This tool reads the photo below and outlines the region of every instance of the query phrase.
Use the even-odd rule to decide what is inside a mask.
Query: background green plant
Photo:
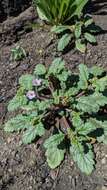
[[[93,143],[102,142],[107,144],[107,120],[104,116],[104,112],[107,108],[107,76],[103,69],[99,67],[95,66],[90,68],[83,64],[79,65],[79,75],[75,73],[71,73],[65,66],[65,62],[60,58],[56,58],[52,63],[48,69],[43,64],[38,64],[35,69],[33,74],[28,74],[22,75],[18,82],[20,86],[15,96],[9,103],[8,107],[8,111],[14,111],[21,108],[21,114],[19,114],[15,117],[10,119],[5,125],[5,131],[10,132],[18,131],[23,130],[22,142],[26,144],[31,142],[35,140],[39,135],[39,137],[45,134],[50,129],[50,137],[44,142],[44,146],[46,150],[45,156],[46,155],[49,166],[53,169],[57,167],[63,161],[65,153],[69,152],[71,157],[77,164],[81,171],[87,174],[90,174],[94,168],[95,165],[93,147]]]
[[[36,5],[38,13],[40,18],[45,21],[49,24],[53,26],[51,30],[51,32],[57,34],[59,38],[57,50],[58,48],[58,51],[62,51],[70,44],[75,44],[76,49],[77,49],[83,53],[85,53],[86,49],[87,42],[92,43],[96,43],[96,39],[93,34],[97,33],[102,30],[99,28],[101,27],[96,26],[91,16],[87,15],[84,16],[84,12],[83,10],[88,1],[89,0],[52,0],[34,0],[34,4]]]
[[[35,5],[36,5],[38,13],[41,19],[45,20],[49,23],[53,25],[66,24],[66,22],[70,21],[74,16],[76,16],[80,17],[82,13],[84,7],[88,1],[89,0],[33,0],[34,4]]]
[[[19,45],[17,45],[17,46],[11,49],[11,59],[17,61],[19,61],[26,57],[26,53],[24,49]]]

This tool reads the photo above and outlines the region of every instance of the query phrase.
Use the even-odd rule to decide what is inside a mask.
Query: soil
[[[14,23],[20,23],[20,14],[18,17],[6,20],[6,24],[2,23],[0,30],[2,35],[1,28],[6,25],[8,21],[8,26],[1,37],[0,52],[0,124],[1,122],[0,131],[0,190],[67,190],[107,190],[107,146],[100,144],[95,145],[94,149],[96,154],[96,167],[94,171],[90,176],[86,176],[82,174],[68,155],[65,157],[65,161],[62,163],[60,167],[54,170],[50,170],[47,164],[44,153],[43,145],[43,139],[42,139],[36,143],[33,143],[29,145],[22,145],[20,139],[20,134],[6,134],[3,130],[3,126],[6,120],[10,117],[14,115],[14,113],[11,114],[7,112],[7,105],[10,99],[14,96],[18,86],[18,80],[20,76],[24,73],[31,73],[33,70],[36,64],[41,63],[48,65],[50,64],[54,57],[58,55],[56,52],[56,46],[51,43],[51,37],[49,32],[45,29],[36,27],[33,31],[25,31],[19,34],[16,28]],[[88,45],[87,56],[82,54],[73,49],[62,56],[67,62],[67,66],[72,70],[77,69],[78,64],[85,62],[88,66],[97,65],[103,66],[107,70],[107,8],[107,2],[103,0],[101,3],[98,1],[94,1],[93,17],[96,23],[102,27],[104,31],[99,35],[97,37],[98,45],[94,46]],[[25,49],[27,53],[27,57],[21,61],[15,62],[10,59],[11,52],[11,48],[17,45],[18,43]],[[13,30],[10,36],[10,32],[5,32],[6,31],[11,28],[12,25]],[[24,17],[22,18],[26,18],[25,13],[22,13]],[[21,32],[24,29],[19,27]],[[39,20],[36,18],[36,23]],[[26,22],[23,22],[24,25]],[[26,19],[23,21],[27,21]]]

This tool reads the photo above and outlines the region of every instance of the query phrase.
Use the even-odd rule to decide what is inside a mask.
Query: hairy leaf
[[[94,161],[94,156],[92,151],[90,148],[89,149],[87,145],[87,149],[89,150],[86,150],[86,153],[83,146],[79,143],[77,144],[73,144],[70,149],[71,156],[72,156],[74,160],[77,164],[79,168],[80,168],[82,172],[88,175],[91,174],[92,170],[93,172],[95,162]]]
[[[96,90],[97,91],[103,92],[106,88],[107,86],[107,76],[103,77],[99,79],[96,79],[92,80],[92,85]]]
[[[22,88],[26,90],[31,90],[32,88],[32,82],[34,78],[34,76],[30,74],[24,74],[26,75],[22,75],[19,80],[19,83]]]
[[[32,125],[31,118],[27,116],[24,116],[20,114],[21,115],[18,115],[15,117],[11,119],[5,124],[5,129],[4,127],[5,131],[10,132],[18,131],[22,129],[32,128]]]
[[[80,74],[79,75],[79,81],[78,85],[80,89],[87,89],[88,85],[89,72],[87,66],[83,64],[80,64],[79,67]]]
[[[36,140],[34,139],[38,136],[40,136],[44,135],[45,131],[44,127],[42,123],[39,123],[35,126],[31,127],[26,130],[26,133],[25,131],[23,137],[22,135],[22,140],[24,144],[28,144],[32,142],[34,140]]]
[[[46,73],[46,69],[44,65],[43,64],[39,64],[35,67],[34,74],[37,75],[44,75]]]
[[[63,133],[59,133],[59,134],[54,135],[47,139],[44,144],[44,147],[50,149],[48,148],[52,149],[50,148],[55,147],[59,145],[64,139],[64,134]]]
[[[95,76],[101,76],[103,74],[104,70],[103,68],[97,66],[93,66],[90,70],[89,68],[90,73],[94,75]]]
[[[14,111],[25,106],[27,103],[27,99],[25,95],[21,96],[17,96],[17,95],[11,100],[10,101],[8,107],[8,111]]]
[[[52,168],[53,169],[60,165],[60,164],[63,160],[64,158],[65,150],[58,149],[57,147],[50,147],[52,148],[48,148],[45,154],[47,158],[47,161],[51,169]]]
[[[60,58],[55,58],[55,59],[52,63],[49,68],[48,74],[51,75],[49,74],[54,74],[55,75],[61,73],[65,68],[65,62]]]
[[[80,134],[85,135],[90,134],[88,133],[92,132],[98,128],[101,128],[101,123],[95,119],[91,118],[89,119],[88,119],[86,123],[82,125],[78,128],[77,127],[77,132]]]
[[[86,113],[88,112],[89,113],[95,113],[99,111],[101,105],[102,106],[103,106],[107,104],[107,97],[106,97],[99,93],[95,93],[92,95],[88,96],[84,96],[80,97],[77,101],[78,102],[76,106],[77,108],[78,109]]]

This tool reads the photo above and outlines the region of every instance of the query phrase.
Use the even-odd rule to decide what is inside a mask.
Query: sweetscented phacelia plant
[[[71,158],[75,161],[82,172],[89,174],[93,171],[95,165],[93,148],[93,144],[98,142],[102,142],[107,144],[107,120],[104,116],[107,112],[107,76],[103,69],[99,67],[95,66],[91,68],[87,68],[87,66],[83,64],[79,64],[79,74],[70,72],[65,66],[65,62],[60,58],[56,58],[48,68],[41,64],[38,64],[35,69],[33,74],[28,74],[22,75],[19,81],[19,88],[16,95],[9,103],[8,107],[8,111],[14,111],[19,109],[22,111],[15,117],[10,119],[5,125],[5,131],[9,132],[22,131],[22,142],[26,144],[30,143],[34,141],[43,135],[49,130],[50,137],[44,142],[44,146],[46,150],[46,155],[49,166],[53,169],[59,166],[63,160],[66,153],[70,153]]]
[[[75,47],[80,51],[83,53],[87,50],[86,49],[87,42],[92,43],[96,43],[96,39],[93,34],[97,33],[102,30],[97,26],[95,24],[91,16],[89,15],[84,15],[84,11],[83,10],[85,7],[88,1],[88,0],[41,0],[33,0],[34,4],[36,6],[39,17],[47,23],[45,24],[49,24],[52,26],[51,31],[51,32],[56,34],[57,35],[59,39],[58,44],[58,48],[57,46],[58,51],[63,51],[68,45],[75,44]]]
[[[19,45],[17,45],[17,46],[11,49],[11,59],[15,61],[19,61],[26,57],[26,51]]]

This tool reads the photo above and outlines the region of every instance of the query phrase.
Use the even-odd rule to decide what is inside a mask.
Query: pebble
[[[106,158],[104,158],[101,160],[102,164],[106,164]]]
[[[107,190],[107,187],[103,186],[101,190]]]

